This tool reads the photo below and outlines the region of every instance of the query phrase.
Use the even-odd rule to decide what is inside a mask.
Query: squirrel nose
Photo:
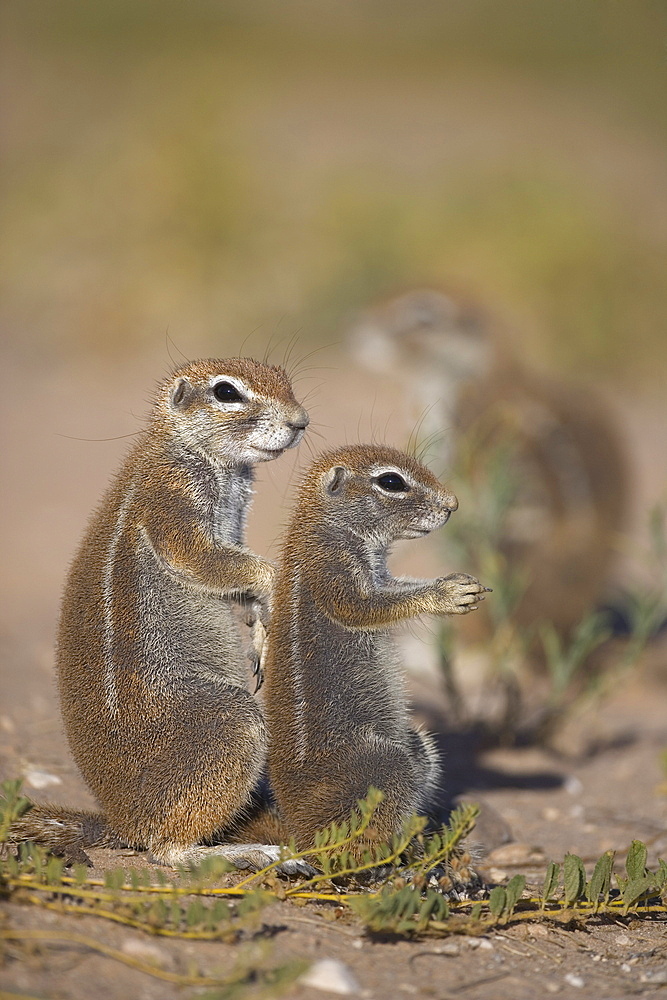
[[[309,416],[305,410],[302,410],[290,420],[286,421],[288,427],[293,430],[298,431],[303,430],[309,425]]]
[[[454,512],[458,509],[459,503],[457,498],[453,493],[444,498],[446,507],[450,512]]]

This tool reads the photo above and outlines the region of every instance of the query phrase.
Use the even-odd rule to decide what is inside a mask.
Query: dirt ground
[[[571,997],[607,998],[656,995],[667,980],[667,925],[642,921],[601,922],[579,930],[522,924],[482,938],[451,938],[418,942],[370,940],[353,920],[335,918],[329,907],[277,904],[262,911],[260,925],[236,945],[156,939],[91,917],[73,918],[12,905],[5,907],[2,927],[64,931],[94,939],[131,957],[172,972],[206,975],[227,975],[238,960],[269,969],[295,958],[314,963],[326,958],[344,962],[359,986],[353,993],[364,997],[415,996],[444,998],[462,993],[471,997],[525,998],[549,994]],[[515,840],[497,846],[486,857],[481,870],[493,881],[520,871],[539,881],[548,859],[562,860],[566,851],[578,852],[589,864],[610,847],[622,858],[633,837],[648,843],[650,863],[667,854],[667,789],[658,758],[667,745],[665,647],[661,653],[601,710],[572,724],[572,737],[579,736],[591,752],[572,759],[539,750],[497,750],[473,759],[443,740],[449,764],[448,782],[492,808],[480,832],[489,844],[503,840],[509,826]],[[72,942],[50,946],[7,947],[0,982],[7,993],[74,1000],[88,996],[93,982],[97,998],[168,998],[183,995],[179,989]],[[62,741],[54,700],[49,694],[38,719],[6,701],[1,763],[3,775],[20,773],[30,760],[29,779],[38,784],[50,773],[61,782],[47,790],[29,789],[36,799],[55,798],[83,805],[91,804]],[[143,859],[100,850],[93,852],[93,877],[117,866],[141,866]],[[285,996],[312,1000],[322,992],[298,983],[287,988]],[[8,733],[7,718],[16,720]]]
[[[85,519],[126,444],[88,445],[54,437],[59,433],[97,438],[134,429],[117,425],[109,415],[137,412],[145,396],[136,385],[150,385],[151,377],[136,376],[118,392],[117,370],[103,380],[89,371],[56,378],[52,372],[31,372],[30,401],[25,399],[25,379],[8,379],[3,405],[22,418],[6,423],[6,467],[12,483],[6,492],[5,576],[3,586],[2,706],[0,710],[0,778],[25,775],[26,792],[38,801],[52,800],[86,808],[95,806],[72,762],[61,729],[53,678],[53,638],[61,578]],[[158,939],[92,918],[74,918],[13,905],[2,908],[0,928],[60,930],[87,937],[171,972],[225,975],[239,962],[272,969],[294,957],[313,963],[325,958],[343,961],[355,978],[350,993],[373,999],[393,996],[529,998],[548,995],[595,999],[655,995],[667,985],[667,925],[642,921],[601,922],[576,931],[524,923],[480,939],[452,938],[411,943],[370,940],[352,920],[334,919],[330,909],[276,904],[263,912],[258,927],[238,945]],[[520,872],[539,879],[547,861],[573,850],[591,864],[607,848],[623,856],[634,837],[648,843],[650,864],[667,855],[667,791],[659,757],[667,747],[667,642],[656,642],[641,665],[605,702],[571,720],[561,754],[538,749],[503,749],[478,755],[466,742],[441,732],[448,794],[464,794],[489,806],[478,836],[489,850],[482,869],[491,880]],[[6,945],[0,976],[1,994],[81,1000],[93,991],[99,1000],[124,996],[165,999],[183,995],[183,990],[71,942],[53,947]],[[639,512],[664,486],[662,408],[629,406],[624,424],[636,463],[636,507]],[[258,526],[284,492],[291,469],[271,474],[260,484],[251,544],[268,552],[277,533],[275,517],[263,536]],[[431,671],[413,679],[415,710],[437,729],[442,700]],[[143,858],[96,850],[93,874],[118,866],[141,865]],[[285,996],[311,1000],[323,993],[298,982],[286,988]],[[317,417],[325,427],[339,402],[332,387]],[[358,436],[358,414],[352,413],[339,435]],[[420,557],[427,566],[435,557],[424,549]],[[36,435],[50,421],[54,433]],[[80,387],[75,396],[67,390],[74,382]]]

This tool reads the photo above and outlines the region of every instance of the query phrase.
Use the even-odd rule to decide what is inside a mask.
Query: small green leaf
[[[646,872],[647,854],[647,849],[645,844],[638,840],[633,840],[628,852],[626,863],[626,869],[628,877],[631,882],[644,876]]]
[[[629,879],[626,885],[622,896],[626,909],[634,905],[643,894],[655,887],[655,877],[649,873],[638,878]]]
[[[567,905],[572,904],[582,896],[585,888],[586,882],[585,871],[583,863],[580,857],[574,854],[569,853],[565,855],[563,864],[564,886],[564,898]]]
[[[62,883],[63,869],[64,866],[61,858],[50,856],[46,864],[46,880],[49,885],[58,885]]]
[[[656,874],[656,885],[661,889],[667,885],[667,863],[663,859],[659,859],[658,864],[658,870]]]
[[[592,876],[590,881],[586,887],[586,896],[588,900],[597,904],[601,896],[606,900],[610,890],[611,880],[611,876],[615,854],[613,851],[607,851],[601,856],[597,862]]]
[[[170,909],[169,922],[171,927],[179,930],[183,913],[179,900],[177,898],[171,900]]]
[[[123,886],[125,882],[125,870],[120,868],[110,870],[105,873],[105,886],[112,890],[120,890]]]
[[[547,903],[552,896],[558,885],[560,873],[560,865],[551,861],[547,868],[541,896],[543,906]]]
[[[506,915],[510,915],[513,911],[525,888],[526,879],[524,875],[517,874],[511,878],[506,888],[506,894],[507,898],[506,907]]]
[[[496,886],[490,891],[488,903],[489,909],[492,916],[498,920],[503,913],[507,904],[507,891],[501,886]]]
[[[205,909],[201,899],[196,899],[191,902],[186,911],[186,924],[191,928],[196,926],[202,922],[205,916]]]

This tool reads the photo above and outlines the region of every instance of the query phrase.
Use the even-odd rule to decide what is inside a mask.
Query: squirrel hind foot
[[[218,845],[212,847],[200,845],[185,847],[167,847],[150,853],[149,860],[155,863],[175,867],[193,867],[210,858],[223,858],[238,869],[256,872],[274,865],[276,873],[284,875],[309,877],[317,873],[316,869],[301,859],[287,859],[280,861],[282,849],[281,845],[250,843]]]
[[[76,864],[93,865],[84,848],[107,847],[119,848],[127,845],[112,832],[103,814],[80,810],[75,810],[49,804],[41,805],[33,804],[27,813],[12,823],[9,833],[9,843],[33,842],[47,849],[51,854],[63,858],[67,867]]]

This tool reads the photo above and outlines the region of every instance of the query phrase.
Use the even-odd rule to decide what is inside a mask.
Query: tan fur
[[[440,765],[432,738],[410,726],[401,668],[389,632],[391,625],[419,614],[464,614],[474,609],[486,590],[471,576],[456,574],[431,581],[393,578],[386,567],[387,552],[396,538],[415,538],[443,525],[458,505],[457,500],[425,467],[407,455],[388,447],[361,446],[341,448],[320,457],[304,477],[286,536],[277,575],[265,661],[265,711],[269,735],[269,774],[281,819],[299,847],[308,848],[316,829],[344,819],[372,784],[386,794],[377,818],[376,836],[386,841],[412,811],[426,811],[439,777]],[[395,470],[410,487],[408,492],[387,492],[377,482],[384,470]]]
[[[202,360],[177,369],[159,387],[149,422],[94,515],[67,579],[58,639],[57,666],[63,718],[73,756],[104,811],[106,826],[97,826],[96,843],[119,841],[150,850],[155,859],[167,863],[197,861],[207,849],[197,846],[230,824],[247,806],[265,764],[266,736],[262,713],[247,688],[246,653],[232,607],[233,602],[267,604],[275,569],[244,547],[245,516],[252,496],[253,464],[272,459],[299,442],[309,417],[295,399],[285,372],[248,359]],[[54,812],[31,810],[15,831],[39,840],[39,823],[54,844]],[[79,816],[63,816],[63,844],[86,845]],[[225,846],[212,849],[244,864],[267,864],[266,857]],[[231,385],[241,400],[216,400],[217,384]]]
[[[451,465],[456,456],[466,455],[468,471],[477,485],[483,485],[490,456],[499,445],[510,444],[512,453],[510,473],[516,476],[519,488],[500,546],[511,568],[520,572],[527,582],[526,592],[514,615],[524,625],[548,619],[567,632],[599,598],[607,582],[617,533],[621,529],[628,493],[625,451],[608,409],[591,390],[542,376],[522,365],[507,345],[494,320],[476,303],[424,288],[403,294],[364,314],[352,332],[350,341],[353,352],[367,367],[396,376],[412,396],[416,413],[423,413],[422,435],[435,438],[434,449]]]

